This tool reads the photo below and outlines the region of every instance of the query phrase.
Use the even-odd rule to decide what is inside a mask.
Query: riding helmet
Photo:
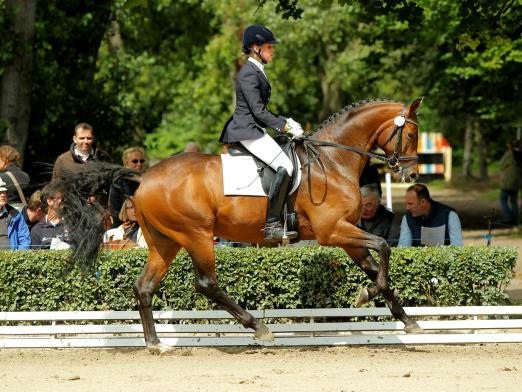
[[[244,53],[249,54],[251,46],[256,43],[259,44],[269,43],[273,44],[278,43],[278,41],[270,30],[263,26],[257,25],[251,25],[247,27],[243,33],[243,45],[242,49]]]

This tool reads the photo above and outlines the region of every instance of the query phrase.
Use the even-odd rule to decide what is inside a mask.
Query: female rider
[[[230,143],[239,142],[253,154],[274,169],[276,174],[269,190],[264,237],[266,241],[281,241],[284,234],[290,239],[297,237],[297,231],[285,231],[280,221],[281,211],[293,171],[293,167],[291,161],[278,145],[266,131],[266,126],[280,132],[287,132],[297,138],[304,134],[301,126],[292,119],[274,115],[267,108],[271,92],[271,87],[264,71],[264,65],[270,62],[273,58],[277,41],[272,32],[263,26],[251,25],[243,32],[243,52],[249,55],[248,60],[237,75],[236,82],[236,107],[234,113],[225,125],[219,141],[223,143]]]

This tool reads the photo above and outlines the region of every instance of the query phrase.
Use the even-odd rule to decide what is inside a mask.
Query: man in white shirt
[[[431,246],[450,245],[463,246],[462,232],[460,220],[456,212],[450,207],[438,202],[434,201],[431,197],[426,185],[422,184],[414,184],[407,189],[406,196],[406,207],[407,211],[402,219],[400,235],[398,247],[417,246]]]
[[[83,165],[88,163],[91,161],[108,161],[108,156],[104,151],[94,148],[94,132],[92,126],[86,123],[80,123],[75,127],[73,141],[69,150],[59,156],[54,164],[52,180],[53,181],[78,172],[83,169]]]

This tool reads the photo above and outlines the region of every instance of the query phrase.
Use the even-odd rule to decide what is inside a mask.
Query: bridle
[[[383,150],[384,146],[391,142],[391,141],[397,133],[397,141],[393,153],[389,156],[385,156],[385,161],[392,170],[393,168],[395,172],[402,171],[416,164],[418,160],[418,156],[411,156],[401,155],[402,151],[402,140],[404,127],[407,122],[414,125],[418,128],[419,124],[405,116],[406,107],[402,110],[400,115],[394,118],[395,127],[384,144],[378,147]],[[401,165],[400,163],[405,161],[410,161],[410,163],[406,165]]]
[[[403,131],[407,122],[418,127],[419,124],[405,116],[406,107],[404,107],[400,114],[393,119],[395,127],[390,133],[390,135],[384,144],[378,146],[382,149],[397,135],[397,140],[392,154],[388,155],[371,152],[354,147],[313,138],[308,135],[303,136],[301,139],[307,155],[307,162],[302,166],[309,166],[315,160],[320,160],[320,151],[315,147],[333,147],[348,151],[354,152],[358,154],[383,161],[395,172],[401,172],[417,163],[419,157],[415,156],[402,155],[402,145]],[[411,162],[403,166],[401,162]]]

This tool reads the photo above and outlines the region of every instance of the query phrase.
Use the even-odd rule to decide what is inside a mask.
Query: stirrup
[[[288,240],[296,238],[299,234],[295,231],[289,231],[288,229],[286,232],[280,222],[274,222],[272,223],[266,223],[264,230],[264,237],[265,241],[269,241],[278,242],[282,241],[284,239],[288,239]]]

